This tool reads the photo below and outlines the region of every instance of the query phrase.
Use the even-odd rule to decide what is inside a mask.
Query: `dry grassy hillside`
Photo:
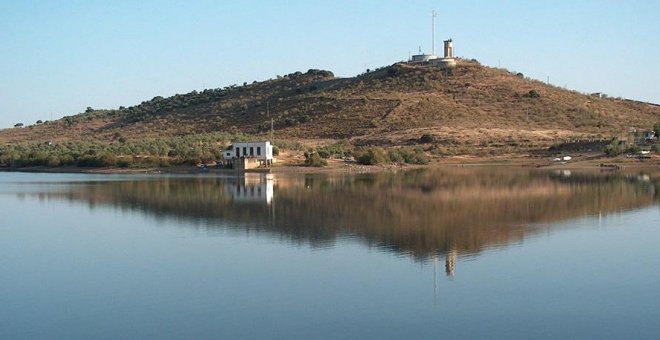
[[[113,110],[92,110],[52,122],[0,131],[0,143],[84,140],[111,141],[120,138],[132,140],[220,131],[265,134],[273,121],[276,137],[306,140],[326,140],[349,139],[356,145],[405,145],[425,134],[434,135],[439,144],[445,147],[510,148],[532,149],[545,147],[570,138],[607,138],[625,135],[631,127],[648,129],[660,120],[660,106],[627,100],[589,96],[525,78],[521,75],[483,66],[473,61],[460,60],[457,69],[447,72],[436,68],[398,64],[351,78],[336,78],[329,71],[311,70],[306,73],[299,72],[267,81],[164,98],[158,97],[135,106]]]

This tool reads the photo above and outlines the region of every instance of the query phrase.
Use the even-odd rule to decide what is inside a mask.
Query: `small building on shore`
[[[254,142],[234,142],[229,149],[224,151],[223,156],[223,165],[227,167],[231,167],[235,169],[240,169],[244,170],[249,169],[253,169],[261,167],[269,167],[273,164],[275,160],[273,156],[273,147],[270,141],[258,141]]]

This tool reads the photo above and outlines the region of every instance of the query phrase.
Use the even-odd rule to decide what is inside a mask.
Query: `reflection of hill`
[[[248,201],[234,197],[235,190],[225,188],[243,185],[243,179],[203,177],[191,178],[167,178],[137,181],[99,182],[89,186],[71,188],[53,195],[70,199],[137,210],[160,217],[171,217],[206,221],[208,225],[236,225],[253,230],[280,234],[292,239],[318,244],[329,242],[342,235],[355,235],[370,244],[419,257],[427,257],[455,250],[461,253],[475,253],[488,246],[505,244],[522,239],[525,235],[539,231],[541,227],[529,225],[644,206],[653,203],[659,189],[650,182],[637,181],[621,176],[552,174],[547,172],[502,170],[481,168],[431,171],[424,170],[403,173],[349,176],[314,176],[275,178],[268,186],[275,186],[272,201]],[[255,182],[266,190],[266,178]]]

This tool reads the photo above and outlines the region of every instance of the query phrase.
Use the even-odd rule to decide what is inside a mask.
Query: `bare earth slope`
[[[648,128],[660,120],[660,106],[636,101],[589,96],[525,78],[521,75],[483,66],[475,62],[460,60],[457,68],[448,72],[436,68],[398,64],[351,78],[335,78],[331,72],[318,70],[291,74],[272,80],[163,98],[158,97],[135,106],[113,110],[91,110],[55,121],[21,128],[0,130],[0,144],[76,140],[112,141],[120,137],[130,140],[220,131],[265,134],[270,130],[272,120],[277,138],[308,140],[329,140],[348,139],[356,145],[403,145],[425,134],[435,135],[439,143],[447,146],[510,147],[525,149],[544,148],[554,143],[574,138],[606,138],[625,135],[631,127]]]

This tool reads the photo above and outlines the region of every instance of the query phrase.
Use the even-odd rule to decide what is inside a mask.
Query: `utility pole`
[[[435,23],[436,13],[433,9],[432,14],[432,55],[435,55]]]
[[[270,126],[271,124],[270,131],[270,139],[272,143],[274,132],[274,123],[273,118],[270,118],[270,107],[269,102],[268,100],[267,103],[267,117],[271,119],[270,120]]]

